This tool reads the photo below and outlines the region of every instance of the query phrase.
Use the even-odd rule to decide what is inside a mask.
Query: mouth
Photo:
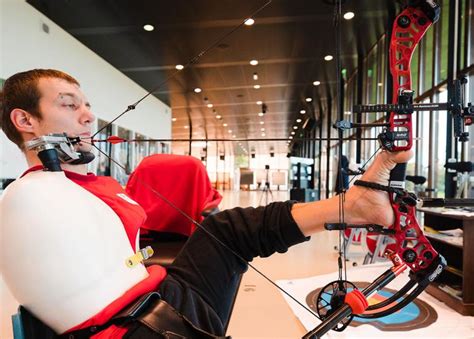
[[[84,146],[86,144],[90,144],[92,138],[90,133],[82,133],[78,135],[79,139],[79,141],[78,145],[80,146]]]
[[[91,134],[89,133],[81,133],[83,134],[79,134],[80,139],[91,139]]]

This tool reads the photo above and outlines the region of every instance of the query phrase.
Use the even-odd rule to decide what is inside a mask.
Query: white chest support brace
[[[122,223],[112,209],[101,200],[78,185],[66,178],[63,172],[33,172],[12,183],[5,191],[0,201],[0,269],[9,288],[18,301],[57,332],[62,333],[88,319],[97,313],[137,283],[147,277],[147,272],[142,263],[129,268],[126,264],[126,260],[134,255]]]

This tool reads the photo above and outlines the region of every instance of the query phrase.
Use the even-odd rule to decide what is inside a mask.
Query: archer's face
[[[77,85],[70,83],[65,80],[57,78],[41,78],[38,83],[38,88],[41,95],[39,103],[39,110],[41,113],[41,120],[36,120],[35,127],[35,136],[40,136],[51,133],[64,133],[72,137],[91,138],[91,126],[95,118],[90,109],[90,105],[85,96]],[[90,151],[92,145],[85,143],[80,143],[77,150],[86,151]]]

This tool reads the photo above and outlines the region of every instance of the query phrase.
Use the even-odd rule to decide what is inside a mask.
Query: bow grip
[[[391,170],[390,174],[389,185],[391,187],[402,188],[402,190],[405,186],[405,182],[407,163],[399,163]]]

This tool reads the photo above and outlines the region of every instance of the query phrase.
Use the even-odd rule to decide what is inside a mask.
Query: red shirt
[[[123,224],[133,250],[136,251],[136,240],[141,226],[145,221],[146,215],[142,207],[126,195],[120,184],[111,177],[97,176],[91,173],[84,175],[68,171],[64,171],[67,178],[71,180],[99,198],[112,208],[119,217]],[[166,269],[160,266],[156,265],[147,267],[149,276],[128,290],[123,295],[107,306],[100,312],[86,321],[76,326],[68,331],[77,330],[91,326],[103,324],[109,320],[124,307],[142,295],[149,292],[156,290],[166,276]],[[112,326],[90,338],[96,339],[107,338],[118,338],[125,334],[128,329]],[[43,166],[34,166],[24,173],[23,176],[32,171],[42,170]]]

